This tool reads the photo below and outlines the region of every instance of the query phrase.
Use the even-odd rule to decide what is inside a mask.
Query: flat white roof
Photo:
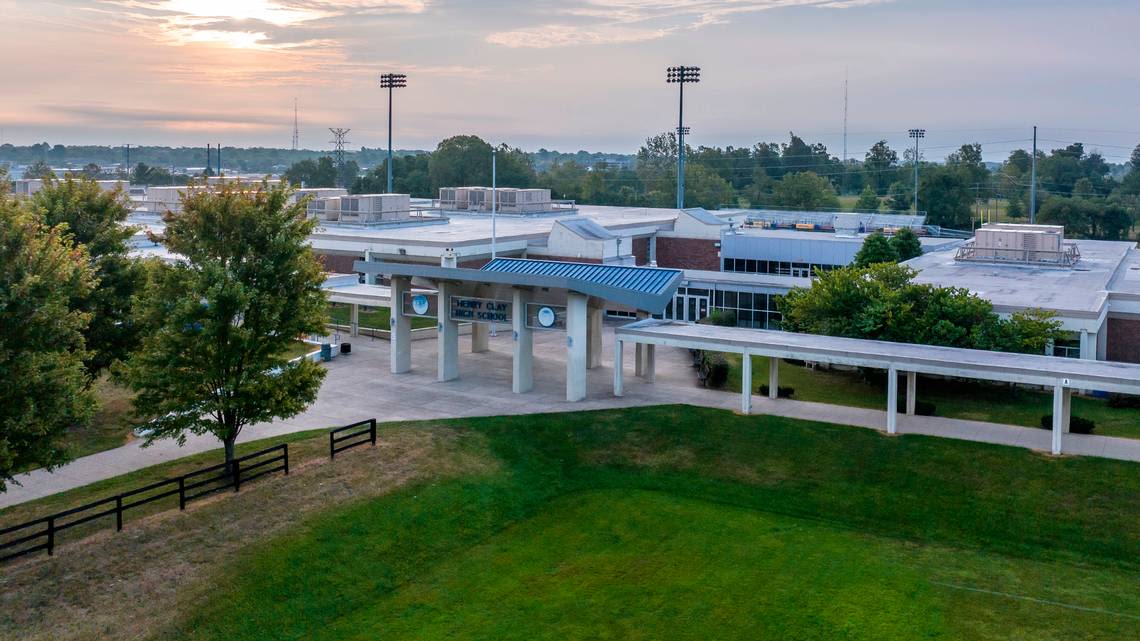
[[[932,251],[904,263],[918,272],[915,282],[964,288],[992,302],[999,311],[1013,311],[1032,308],[1051,310],[1061,315],[1090,317],[1099,315],[1107,299],[1110,284],[1129,255],[1135,252],[1135,242],[1076,240],[1082,258],[1073,269],[955,261],[955,251]]]

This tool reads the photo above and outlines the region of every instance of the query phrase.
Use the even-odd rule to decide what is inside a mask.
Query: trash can
[[[351,344],[347,342],[342,342],[340,345],[340,352],[342,355],[351,353]]]
[[[327,343],[322,343],[320,350],[320,357],[322,361],[327,362],[331,361],[332,357],[332,348],[331,344]]]

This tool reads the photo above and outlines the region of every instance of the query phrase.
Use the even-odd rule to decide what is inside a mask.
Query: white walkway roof
[[[977,350],[837,337],[681,323],[667,320],[647,319],[616,328],[618,340],[725,352],[744,353],[884,369],[894,368],[900,371],[1080,389],[1090,389],[1140,395],[1140,365],[1123,363]]]

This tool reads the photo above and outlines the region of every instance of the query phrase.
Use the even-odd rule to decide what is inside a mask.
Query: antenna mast
[[[842,181],[844,189],[846,189],[847,167],[847,133],[848,111],[848,71],[845,66],[844,96],[843,119],[843,173]]]
[[[294,124],[292,138],[292,148],[295,152],[299,147],[299,125],[297,101],[295,97],[294,102]]]

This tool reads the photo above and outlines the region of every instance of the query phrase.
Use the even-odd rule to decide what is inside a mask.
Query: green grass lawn
[[[361,327],[388,330],[390,326],[390,309],[386,307],[366,307],[362,306],[359,311],[358,318]],[[351,310],[348,304],[330,303],[329,313],[333,323],[340,325],[349,325],[351,321]],[[436,319],[420,317],[410,317],[411,327],[415,329],[436,327]]]
[[[186,605],[161,638],[240,641],[267,639],[947,639],[1120,639],[1140,637],[1140,479],[1136,464],[1078,457],[1050,458],[1019,449],[911,435],[890,438],[873,431],[683,406],[458,420],[432,424],[476,435],[460,445],[496,462],[481,471],[414,483],[394,493],[332,508],[297,524],[289,534],[242,551],[212,577],[207,598]]]
[[[1035,427],[1039,427],[1041,416],[1052,412],[1052,394],[1001,385],[939,380],[919,376],[916,398],[934,403],[938,416]],[[857,372],[837,370],[815,370],[781,361],[779,365],[780,387],[794,387],[796,400],[878,409],[886,408],[886,386],[869,383]],[[1140,410],[1112,408],[1102,399],[1074,396],[1072,400],[1072,415],[1088,418],[1096,423],[1096,434],[1134,438],[1140,438]],[[725,391],[740,391],[740,354],[726,354],[730,364],[730,371]],[[755,388],[768,383],[768,357],[753,357],[753,381]],[[900,378],[900,396],[905,396],[905,381]]]

